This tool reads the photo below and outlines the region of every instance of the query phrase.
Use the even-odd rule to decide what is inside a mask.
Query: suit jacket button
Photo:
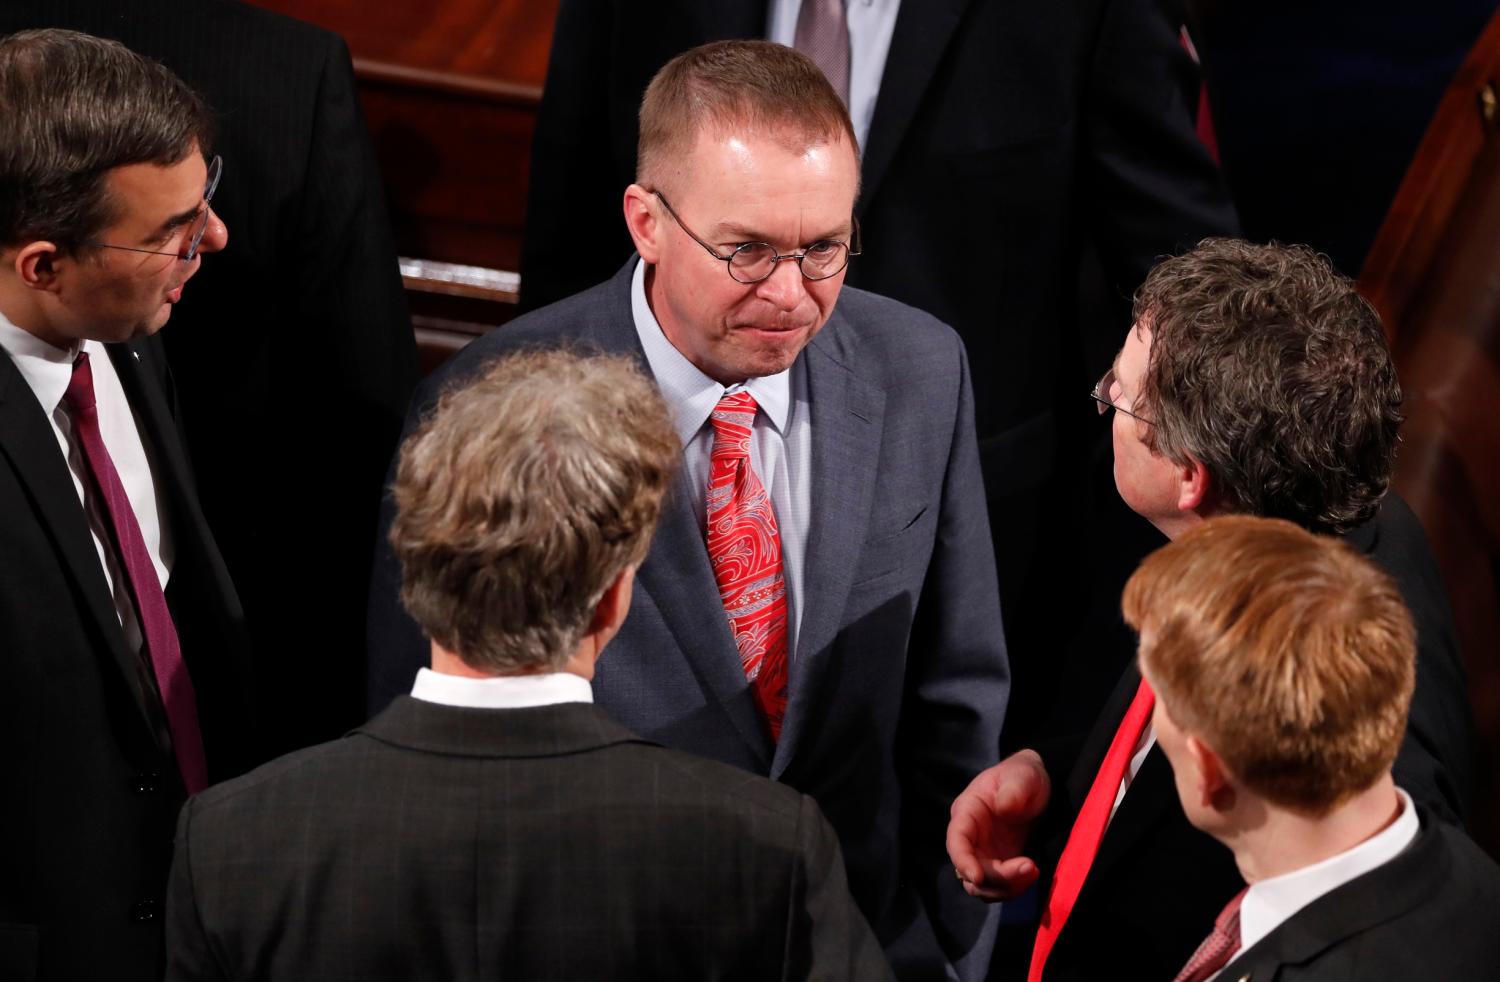
[[[161,915],[161,905],[159,901],[153,900],[148,900],[135,903],[130,909],[129,915],[131,920],[137,922],[152,922],[158,920]]]
[[[160,786],[159,775],[150,772],[136,774],[131,783],[131,788],[135,793],[142,794],[156,793]]]

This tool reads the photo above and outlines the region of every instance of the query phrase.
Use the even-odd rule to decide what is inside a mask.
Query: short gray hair
[[[403,570],[402,601],[432,640],[477,669],[500,674],[559,670],[578,645],[606,588],[623,570],[644,560],[681,448],[667,407],[653,382],[628,358],[536,350],[501,357],[473,379],[447,391],[401,449],[393,491],[397,512],[389,537]]]

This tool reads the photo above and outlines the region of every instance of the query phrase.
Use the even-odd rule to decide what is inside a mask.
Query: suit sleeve
[[[617,133],[612,119],[611,48],[616,15],[610,0],[563,0],[559,8],[543,95],[533,136],[527,207],[521,258],[521,302],[523,310],[531,310],[575,294],[610,277],[633,249],[621,215],[621,196],[631,174],[620,174],[615,147],[626,144],[634,151],[635,133]]]
[[[1239,235],[1238,219],[1219,171],[1195,131],[1200,75],[1179,39],[1185,12],[1172,0],[1107,0],[1092,61],[1084,122],[1083,213],[1092,216],[1095,242],[1113,289],[1128,297],[1160,258],[1181,252],[1207,236]],[[1111,334],[1104,349],[1112,352],[1119,344],[1118,334]]]
[[[1003,634],[996,570],[974,426],[974,409],[967,359],[961,344],[955,344],[956,405],[934,548],[920,596],[908,648],[908,671],[896,751],[901,775],[903,805],[901,829],[903,879],[917,891],[939,946],[965,979],[984,977],[998,911],[967,896],[958,884],[943,846],[951,803],[977,773],[996,762],[1010,685],[1009,663]],[[887,945],[899,973],[904,971],[898,955],[902,945]],[[917,922],[908,933],[916,941]]]
[[[189,837],[194,801],[190,800],[182,809],[178,821],[175,850],[168,883],[165,930],[167,963],[166,978],[169,982],[206,982],[210,980],[227,980],[228,976],[212,954],[198,905],[192,873]]]
[[[837,836],[812,797],[802,795],[798,821],[798,848],[787,917],[786,953],[782,976],[784,980],[878,980],[894,979],[874,933],[852,899]]]

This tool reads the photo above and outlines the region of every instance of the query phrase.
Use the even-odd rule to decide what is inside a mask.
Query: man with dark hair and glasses
[[[1411,510],[1389,490],[1402,414],[1399,382],[1377,313],[1326,260],[1306,247],[1211,239],[1153,269],[1135,297],[1135,323],[1092,397],[1112,427],[1114,484],[1129,508],[1174,542],[1215,516],[1235,514],[1284,519],[1315,533],[1338,536],[1389,572],[1417,626],[1416,687],[1393,773],[1418,803],[1445,821],[1462,819],[1471,761],[1466,687],[1448,601],[1424,534]],[[1113,973],[1123,961],[1140,977],[1172,978],[1214,927],[1215,918],[1243,884],[1227,852],[1188,822],[1150,718],[1155,695],[1132,663],[1081,746],[1061,740],[1038,751],[1024,749],[980,775],[954,804],[948,844],[957,872],[973,895],[1006,900],[1041,882],[1039,925],[1025,946],[1032,980],[1094,979]],[[1338,709],[1330,704],[1313,709],[1328,720]]]
[[[210,205],[224,162],[209,153],[210,116],[201,99],[167,70],[110,41],[65,30],[21,31],[0,44],[0,358],[0,737],[19,771],[0,819],[0,979],[157,979],[161,972],[161,912],[175,815],[184,798],[247,764],[247,648],[238,599],[201,512],[186,460],[166,365],[156,336],[207,254],[224,248],[228,233]]]
[[[644,95],[637,181],[623,191],[624,218],[638,252],[609,283],[528,315],[470,346],[421,390],[409,417],[415,426],[439,393],[501,353],[528,346],[573,346],[627,353],[648,367],[673,411],[683,462],[614,650],[594,681],[595,698],[614,717],[651,739],[783,781],[816,799],[841,837],[852,891],[901,978],[983,974],[988,953],[987,912],[962,894],[941,850],[949,803],[972,775],[994,761],[1007,700],[1008,674],[964,348],[952,330],[916,309],[843,286],[845,270],[861,249],[852,212],[860,165],[848,112],[817,66],[793,49],[763,41],[732,41],[695,48],[664,66]],[[428,647],[396,602],[396,568],[386,547],[372,592],[371,710],[410,690]]]

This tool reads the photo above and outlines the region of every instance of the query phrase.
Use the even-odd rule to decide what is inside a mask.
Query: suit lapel
[[[771,763],[771,742],[754,704],[708,558],[705,541],[694,510],[694,498],[705,491],[690,487],[683,471],[679,471],[667,496],[649,555],[637,572],[637,585],[656,607],[700,687],[718,703],[764,769]],[[630,290],[636,259],[632,258],[614,279],[608,316],[596,322],[586,336],[602,349],[632,355],[649,376],[650,370],[635,327]]]
[[[60,451],[52,426],[25,380],[5,353],[0,351],[0,447],[27,488],[38,517],[52,541],[98,634],[108,648],[108,658],[119,670],[146,727],[163,751],[167,749],[154,695],[144,690],[137,656],[127,649],[85,513],[81,508],[68,466]]]
[[[702,492],[690,487],[682,471],[678,474],[669,495],[648,557],[638,571],[637,580],[661,615],[701,688],[716,700],[764,768],[771,762],[770,741],[754,704],[716,584],[690,496]]]
[[[921,0],[900,5],[863,158],[862,189],[857,210],[863,212],[865,203],[873,199],[917,111],[945,50],[970,0]]]
[[[1443,848],[1441,836],[1430,814],[1418,812],[1423,825],[1412,845],[1391,860],[1311,902],[1225,966],[1219,978],[1229,980],[1273,978],[1282,965],[1308,965],[1327,950],[1374,926],[1384,924],[1436,899],[1454,875],[1452,854]]]
[[[811,417],[811,525],[807,535],[800,630],[789,679],[789,706],[771,772],[773,779],[785,770],[809,721],[824,707],[814,706],[814,683],[841,626],[866,535],[876,483],[885,399],[884,393],[858,375],[857,332],[837,312],[804,352]]]
[[[1082,904],[1091,884],[1107,879],[1109,867],[1131,853],[1143,833],[1157,826],[1164,811],[1179,805],[1170,765],[1159,747],[1153,746],[1108,825],[1077,902]],[[1127,669],[1106,705],[1067,782],[1067,790],[1072,810],[1076,814],[1087,794],[1140,683],[1141,677],[1137,668],[1133,665]]]

